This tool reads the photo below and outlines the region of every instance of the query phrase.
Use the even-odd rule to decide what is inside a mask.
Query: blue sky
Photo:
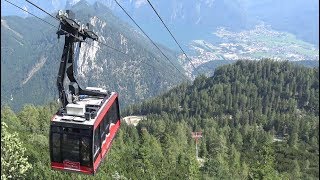
[[[258,16],[265,22],[272,25],[276,30],[289,32],[298,35],[317,45],[318,41],[319,27],[318,29],[319,11],[319,4],[318,0],[245,0],[222,0],[220,2],[229,3],[229,8],[237,2],[240,6],[251,7],[248,15],[251,19]],[[156,6],[165,21],[169,22],[172,17],[175,17],[176,13],[181,11],[183,17],[185,16],[189,18],[177,18],[177,21],[173,21],[172,28],[179,28],[177,22],[181,24],[186,20],[185,24],[192,26],[198,24],[193,22],[195,18],[191,18],[199,15],[199,18],[196,18],[197,22],[201,19],[206,24],[210,24],[212,22],[219,21],[219,15],[211,15],[212,10],[210,8],[206,12],[204,7],[208,6],[207,2],[216,2],[219,0],[151,0]],[[118,0],[145,30],[150,33],[159,34],[160,29],[167,38],[168,34],[163,28],[162,25],[151,9],[145,5],[146,0]],[[50,13],[54,13],[61,9],[65,9],[67,2],[74,4],[80,0],[29,0]],[[28,17],[29,15],[21,10],[2,0],[1,3],[1,16],[16,15],[23,17]],[[42,18],[47,15],[24,0],[7,0]],[[120,17],[123,20],[130,23],[131,22],[117,6],[115,5],[114,0],[100,0],[98,1],[108,6],[115,15]],[[207,25],[200,28],[206,33],[215,31]],[[175,7],[176,4],[183,4],[188,11],[185,12],[180,9]],[[176,35],[181,37],[184,40],[191,35],[181,33]],[[229,23],[233,24],[237,22],[229,18],[225,21],[224,25]],[[202,13],[200,13],[200,6],[196,6],[198,3],[205,2],[203,5]],[[182,31],[181,28],[175,30],[178,32],[187,32],[189,31],[184,29]],[[91,4],[97,0],[86,0]],[[230,11],[228,15],[232,15],[234,11]],[[248,13],[246,8],[243,14]],[[226,12],[221,10],[220,15]],[[215,17],[215,21],[212,21],[213,17]],[[148,13],[148,17],[144,15]]]
[[[46,10],[47,11],[51,13],[60,9],[64,9],[66,2],[66,0],[30,0],[30,1]],[[17,8],[7,2],[3,0],[1,0],[1,16],[16,15],[24,17],[28,16],[28,14]],[[44,13],[31,5],[27,2],[23,0],[7,0],[21,7],[34,14],[38,16],[43,17],[45,16],[45,13]]]

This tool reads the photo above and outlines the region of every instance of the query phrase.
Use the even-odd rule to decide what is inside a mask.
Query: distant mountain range
[[[203,41],[213,46],[218,47],[232,40],[233,46],[243,46],[239,49],[249,47],[249,51],[241,52],[234,52],[234,47],[222,47],[225,49],[217,53],[226,54],[225,59],[233,59],[246,57],[250,59],[263,58],[290,58],[290,60],[319,60],[319,2],[315,0],[310,0],[306,2],[302,0],[284,0],[280,1],[272,0],[263,0],[259,1],[247,0],[198,0],[194,1],[172,0],[163,0],[159,1],[151,1],[163,19],[176,37],[180,43],[189,54],[198,54],[194,49],[195,42]],[[179,52],[178,47],[173,40],[151,8],[146,0],[117,0],[148,34],[155,41]],[[49,11],[55,12],[59,9],[67,9],[84,0],[40,1],[33,1]],[[110,12],[129,24],[135,26],[114,0],[100,0],[99,3],[108,7]],[[36,9],[26,2],[21,2],[25,7],[43,16],[45,14]],[[5,8],[3,14],[10,14],[11,9],[7,2],[1,3]],[[88,4],[93,4],[97,0],[88,0]],[[251,51],[257,45],[258,50]],[[227,35],[233,34],[232,38]],[[289,48],[280,48],[285,46]]]
[[[313,0],[301,5],[301,1],[287,2],[286,11],[279,11],[283,6],[284,1],[278,2],[267,0],[257,2],[249,0],[242,0],[234,1],[228,0],[184,1],[180,0],[164,1],[151,1],[190,57],[189,61],[182,55],[145,0],[135,0],[125,1],[120,2],[136,20],[152,39],[156,41],[165,53],[180,71],[191,78],[197,76],[197,72],[212,75],[215,67],[233,62],[238,59],[250,59],[254,60],[264,58],[295,61],[313,66],[317,66],[319,59],[318,33],[319,31],[317,18],[318,2]],[[137,30],[130,20],[112,0],[105,0],[97,2],[81,0],[70,0],[66,1],[33,1],[43,8],[49,10],[55,15],[58,9],[70,8],[75,12],[77,21],[84,23],[90,22],[101,41],[130,55],[131,57],[116,52],[100,44],[89,42],[93,45],[83,44],[82,48],[83,52],[79,59],[77,73],[82,86],[101,86],[119,92],[123,99],[124,105],[133,103],[158,94],[180,83],[184,78],[159,52],[141,32]],[[17,108],[26,103],[42,104],[57,98],[57,94],[55,84],[58,67],[62,52],[63,40],[57,41],[55,29],[32,17],[2,16],[9,13],[13,9],[7,8],[8,4],[2,1],[2,7],[6,8],[1,17],[1,75],[2,84],[1,103],[7,103]],[[39,11],[22,2],[26,8],[38,15]],[[49,17],[44,18],[57,26],[58,22]],[[299,18],[295,18],[294,13],[300,14]],[[190,61],[195,65],[196,71],[192,67]]]
[[[156,1],[151,1],[164,20],[180,41],[187,45],[191,41],[197,39],[212,39],[211,33],[217,30],[217,28],[224,27],[231,31],[239,32],[238,31],[251,29],[262,22],[270,26],[276,31],[287,32],[295,35],[299,39],[313,44],[319,47],[319,1],[315,0],[310,0],[306,1],[302,0],[283,0],[279,1],[275,0],[262,0],[258,1],[252,0],[197,0],[193,1],[177,0],[166,0]],[[167,46],[171,46],[175,47],[168,34],[165,30],[148,4],[146,0],[117,0],[152,36]],[[33,0],[33,2],[49,11],[54,12],[60,9],[69,8],[81,0],[55,0],[49,1]],[[107,6],[116,15],[129,22],[128,18],[116,4],[114,0],[99,0],[99,2]],[[17,14],[24,16],[24,14],[2,0],[1,5],[3,9],[2,15]],[[24,7],[31,10],[35,13],[44,16],[45,14],[36,9],[26,2],[20,2]],[[93,4],[97,0],[88,0],[89,4]]]

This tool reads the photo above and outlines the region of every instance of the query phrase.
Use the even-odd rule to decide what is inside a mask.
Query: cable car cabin
[[[59,113],[55,114],[51,121],[50,130],[50,151],[51,165],[52,169],[80,172],[88,174],[95,174],[98,168],[105,157],[120,126],[120,120],[118,99],[118,95],[113,92],[109,96],[103,97],[88,96],[80,97],[79,100],[74,103],[67,104],[66,109],[66,113],[59,115]]]
[[[89,25],[79,24],[75,21],[75,14],[68,9],[65,13],[61,11],[57,14],[56,18],[60,20],[60,24],[57,32],[58,38],[65,35],[65,42],[59,68],[57,79],[57,86],[59,94],[59,99],[62,105],[58,111],[51,120],[49,141],[51,165],[52,169],[59,170],[66,170],[76,172],[80,172],[88,174],[95,174],[98,168],[105,157],[120,126],[120,120],[118,98],[117,93],[104,90],[100,88],[90,88],[82,89],[76,79],[74,75],[75,68],[74,67],[75,58],[80,52],[81,43],[85,42],[86,38],[97,42],[98,37],[93,31],[89,30]]]

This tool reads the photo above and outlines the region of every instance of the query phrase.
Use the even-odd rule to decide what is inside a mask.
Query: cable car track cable
[[[117,49],[115,49],[104,43],[100,41],[97,41],[97,42],[110,48],[123,54],[129,57],[134,60],[137,60],[137,58],[133,58],[135,57],[129,55],[129,54],[123,52]],[[146,63],[148,62],[141,61],[141,62],[146,64],[152,67],[157,69],[156,67],[151,65],[152,64]],[[181,74],[181,71],[180,73],[182,76],[181,77],[188,81],[188,79],[183,75],[185,74]],[[151,55],[153,58],[157,60],[158,58],[152,55]],[[159,61],[157,61],[159,64],[159,66],[163,66],[162,65]],[[169,74],[173,75],[170,73],[169,73]],[[164,68],[166,67],[161,67]],[[93,44],[92,46],[94,46]]]
[[[161,53],[175,68],[177,70],[182,74],[183,74],[173,63],[173,62],[169,60],[169,59],[158,46],[158,45],[155,44],[155,43],[145,32],[128,13],[118,2],[117,0],[114,1],[117,3],[117,4],[125,13],[134,23],[142,32],[152,43]]]
[[[135,58],[129,55],[128,54],[123,52],[108,45],[100,41],[97,40],[95,41],[110,48],[123,54],[135,60],[138,58]],[[185,76],[185,75],[180,73],[182,75],[181,77],[186,80],[188,81],[188,80]],[[160,58],[156,57],[155,56],[151,54],[152,57],[157,60],[159,59],[161,60]],[[166,68],[167,67],[163,67],[161,63],[159,62],[161,61],[157,61],[162,68]],[[142,63],[144,63],[154,68],[156,67],[154,66],[153,66],[145,62]],[[145,48],[141,48],[144,50],[150,53],[152,52],[147,51]],[[125,37],[129,40],[133,41],[135,41],[131,39],[127,37]],[[168,73],[171,75],[173,74]],[[93,44],[92,46],[94,46]]]
[[[7,2],[23,11],[31,15],[47,24],[53,27],[58,28],[60,28],[57,26],[52,24],[45,20],[30,12],[9,1],[8,0],[4,0]],[[134,60],[138,60],[137,59],[124,52],[123,52],[120,50],[112,47],[100,41],[95,41],[113,50],[123,54],[129,57]],[[62,29],[60,29],[64,32],[73,37],[77,39],[81,42],[83,42],[93,47],[100,48],[100,47],[94,45],[89,43],[90,42],[85,41]],[[142,61],[140,61],[140,62],[149,66],[155,69],[159,69],[154,66],[146,62]],[[35,6],[43,11],[47,14],[49,13],[39,7],[35,5]],[[183,76],[182,77],[186,80],[188,81],[188,79],[180,72]],[[175,76],[171,73],[165,72],[167,73],[173,77]],[[152,56],[153,58],[157,59],[156,57]],[[59,21],[61,20],[54,18]],[[129,61],[125,60],[123,60],[127,62]]]
[[[176,67],[162,51],[153,41],[142,29],[135,21],[126,11],[119,3],[115,0],[116,2],[121,8],[130,18],[138,27],[147,37],[156,47],[161,53],[172,65],[178,72],[182,74],[182,77],[186,80],[188,80],[182,72]],[[49,13],[37,5],[33,3],[28,0],[25,0],[29,3],[40,10],[47,14],[53,18],[59,21],[61,20],[59,19],[58,18],[53,16]],[[127,54],[119,50],[107,45],[100,41],[97,41],[97,42],[102,44],[110,48],[123,54]]]
[[[56,17],[55,17],[40,7],[28,0],[25,0],[25,1],[39,9],[50,16],[51,17],[55,19],[61,21]]]
[[[54,27],[59,27],[57,26],[56,26],[48,22],[41,18],[26,10],[22,8],[11,2],[7,0],[3,0],[5,1],[16,7],[25,12],[31,15],[44,22]]]
[[[176,43],[179,47],[180,49],[186,57],[187,59],[190,63],[195,71],[199,74],[199,72],[198,71],[190,60],[190,59],[180,45],[174,36],[169,29],[160,16],[154,7],[149,0],[147,0],[149,4],[158,17],[161,21],[162,23],[170,34]]]

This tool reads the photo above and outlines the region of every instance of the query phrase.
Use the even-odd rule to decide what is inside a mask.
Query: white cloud
[[[143,5],[147,3],[147,1],[145,0],[136,0],[135,4],[136,8],[138,8]]]
[[[206,0],[205,4],[206,3],[210,8],[212,6],[215,0]]]
[[[80,1],[81,0],[68,0],[67,3],[69,7],[73,6],[74,5]]]
[[[26,18],[29,14],[26,12],[25,11],[29,11],[28,10],[27,6],[23,6],[23,9],[26,10],[23,12],[24,16],[22,16]]]
[[[196,5],[196,11],[198,14],[199,16],[201,12],[201,4],[199,3],[197,4]]]
[[[54,10],[59,10],[61,5],[60,0],[52,0],[51,2],[54,8]]]

